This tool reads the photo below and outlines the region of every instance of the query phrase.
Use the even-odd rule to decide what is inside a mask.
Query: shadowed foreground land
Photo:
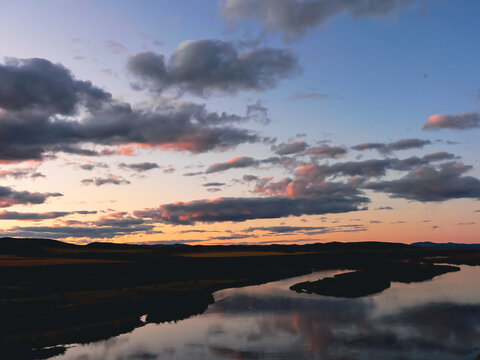
[[[109,338],[144,325],[139,317],[146,315],[146,322],[161,322],[179,320],[204,311],[213,300],[212,293],[219,289],[257,284],[308,273],[313,270],[332,269],[345,269],[365,272],[374,269],[390,269],[388,280],[405,282],[425,280],[448,270],[432,266],[433,262],[476,265],[480,263],[480,250],[428,248],[388,243],[336,243],[304,245],[239,246],[190,246],[180,245],[158,246],[125,245],[94,243],[83,247],[51,240],[0,238],[0,354],[14,354],[14,359],[45,358],[64,351],[62,344],[91,342]],[[448,271],[456,270],[452,266]]]

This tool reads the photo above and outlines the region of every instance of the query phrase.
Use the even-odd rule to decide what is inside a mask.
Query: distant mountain
[[[411,245],[419,247],[430,248],[435,248],[454,249],[480,249],[480,244],[475,244],[455,243],[451,242],[445,243],[423,242],[415,242],[417,243],[412,243]]]

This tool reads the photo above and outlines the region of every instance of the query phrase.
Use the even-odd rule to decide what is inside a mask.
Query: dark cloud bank
[[[0,119],[0,160],[7,161],[40,160],[48,153],[63,152],[90,156],[95,155],[107,155],[109,152],[98,152],[81,146],[85,144],[94,144],[110,146],[129,144],[146,147],[155,147],[196,153],[214,150],[224,150],[245,143],[259,142],[263,139],[251,131],[238,128],[237,124],[251,119],[253,115],[241,116],[210,112],[202,105],[190,103],[162,106],[155,109],[134,108],[129,104],[115,101],[110,94],[86,81],[76,80],[67,68],[61,65],[52,63],[47,59],[10,59],[0,66]]]

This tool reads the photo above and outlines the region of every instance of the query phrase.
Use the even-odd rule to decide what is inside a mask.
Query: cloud
[[[120,163],[119,166],[121,168],[131,170],[138,172],[144,172],[153,169],[159,168],[158,164],[150,162],[144,162],[142,163],[136,163],[130,164]]]
[[[412,157],[404,159],[391,158],[360,161],[337,162],[331,165],[303,164],[296,169],[293,178],[287,177],[274,182],[271,177],[258,180],[253,192],[266,195],[278,195],[294,197],[317,196],[327,193],[338,194],[358,194],[360,186],[369,178],[385,176],[388,170],[401,171],[416,171],[422,166],[430,165],[429,159],[434,162],[439,158],[447,157],[443,154],[438,156],[430,156],[421,158],[419,157]],[[348,182],[334,182],[328,181],[326,179],[340,177],[338,176],[348,177]]]
[[[188,172],[183,174],[183,176],[188,176],[186,177],[201,175],[204,173],[201,171],[197,172]]]
[[[128,52],[128,49],[123,45],[115,41],[111,40],[108,40],[104,42],[105,46],[111,53],[116,54],[120,54]]]
[[[480,128],[480,114],[471,112],[469,113],[463,113],[456,115],[451,115],[441,114],[433,115],[429,117],[424,125],[423,130],[449,129],[462,130],[467,130],[475,128]]]
[[[377,159],[358,161],[338,162],[331,165],[303,164],[295,170],[295,179],[305,181],[311,184],[317,181],[323,181],[325,178],[342,176],[351,177],[355,177],[360,176],[364,178],[373,177],[377,177],[386,175],[387,170],[406,171],[413,169],[416,166],[428,164],[428,160],[424,158],[414,157],[403,159],[391,158],[381,159]]]
[[[243,231],[248,233],[251,232],[262,231],[269,232],[275,234],[287,234],[291,233],[296,234],[301,233],[310,235],[314,235],[327,233],[340,232],[351,232],[366,231],[367,229],[364,225],[350,224],[345,224],[347,225],[342,225],[330,227],[320,226],[321,227],[301,226],[280,226],[258,227],[250,227],[243,230]]]
[[[96,186],[101,186],[107,184],[119,185],[130,184],[130,181],[127,180],[119,176],[113,175],[109,175],[108,177],[104,178],[97,177],[93,178],[89,178],[81,180],[81,183],[85,185],[89,185],[93,184]]]
[[[402,150],[407,150],[417,148],[422,148],[426,145],[430,145],[432,141],[414,138],[409,138],[407,139],[402,139],[389,143],[369,143],[367,142],[353,146],[352,145],[352,149],[359,151],[370,150],[376,150],[382,153],[389,153],[393,151]]]
[[[87,82],[76,80],[66,68],[43,59],[12,59],[5,65],[0,65],[0,106],[3,110],[0,114],[0,160],[7,161],[40,160],[47,154],[61,151],[91,156],[118,154],[114,151],[108,153],[79,148],[85,143],[113,146],[123,145],[199,153],[213,150],[223,151],[244,143],[259,142],[263,140],[252,131],[236,128],[237,123],[251,120],[251,116],[247,117],[207,111],[204,105],[189,103],[166,103],[154,109],[144,108],[133,109],[130,104],[118,102],[112,99],[111,95]]]
[[[347,182],[326,182],[323,178],[310,174],[306,176],[299,174],[293,179],[287,177],[275,182],[271,182],[272,178],[265,178],[259,180],[253,192],[259,194],[268,195],[287,196],[295,198],[306,197],[321,198],[327,195],[340,196],[359,195],[358,186],[365,180],[361,179],[351,179]]]
[[[75,220],[71,221],[61,221],[68,226],[18,226],[8,229],[4,234],[9,236],[32,237],[37,237],[41,236],[51,238],[67,238],[71,237],[76,238],[82,237],[93,238],[109,238],[138,233],[163,233],[159,230],[154,230],[155,226],[147,220],[133,217],[125,212],[117,212],[103,216],[96,220],[85,222]],[[93,213],[88,211],[76,211],[69,214],[78,213],[78,214]]]
[[[390,193],[391,197],[400,198],[425,202],[430,201],[445,201],[450,199],[465,198],[475,198],[480,199],[480,180],[470,176],[464,176],[463,174],[471,169],[471,167],[458,162],[450,162],[441,164],[438,168],[427,165],[423,165],[416,168],[411,171],[404,177],[396,180],[374,182],[370,182],[363,185],[363,188],[383,192]]]
[[[329,158],[333,159],[341,157],[345,155],[348,151],[348,150],[344,148],[339,146],[334,146],[322,145],[320,146],[312,147],[306,150],[302,155],[309,155],[322,158]]]
[[[405,150],[416,148],[422,148],[426,145],[431,144],[431,142],[432,141],[413,138],[408,138],[410,139],[403,139],[392,142],[386,145],[386,151]]]
[[[287,155],[301,152],[305,150],[308,146],[308,144],[304,141],[297,141],[293,142],[287,143],[282,143],[277,145],[273,145],[271,148],[276,154],[281,155]]]
[[[104,216],[97,220],[91,222],[92,225],[102,227],[133,227],[147,223],[145,220],[129,216],[123,212],[118,213],[114,213],[106,216]]]
[[[354,146],[352,146],[352,149],[359,151],[369,150],[373,150],[373,149],[381,151],[386,147],[386,144],[382,143],[375,143],[365,142]]]
[[[109,167],[106,163],[98,162],[91,162],[83,164],[78,164],[71,162],[67,162],[67,164],[77,165],[78,167],[79,168],[83,170],[90,171],[94,170],[96,168],[101,168],[105,169]]]
[[[223,17],[230,21],[253,20],[262,23],[267,31],[276,32],[281,32],[285,40],[292,40],[304,35],[308,32],[331,18],[346,12],[354,17],[378,17],[385,16],[394,11],[402,9],[412,2],[412,0],[384,0],[380,1],[362,0],[337,0],[333,1],[325,0],[310,0],[306,1],[292,0],[265,0],[261,1],[251,0],[225,0],[222,5],[221,13]]]
[[[226,185],[225,183],[215,182],[211,182],[203,184],[204,187],[218,187]]]
[[[16,191],[9,187],[0,186],[0,208],[9,207],[15,205],[20,205],[41,204],[45,202],[48,198],[53,197],[58,197],[63,195],[59,193],[44,193],[24,191]]]
[[[264,125],[268,125],[271,121],[270,116],[269,118],[268,108],[264,106],[262,102],[258,101],[255,103],[247,106],[247,112],[246,117],[249,118],[253,119],[255,121],[259,122]]]
[[[289,168],[293,166],[297,166],[298,162],[294,159],[287,157],[271,157],[264,159],[260,159],[260,160],[249,157],[245,157],[237,156],[226,161],[222,163],[215,163],[211,165],[206,169],[205,174],[219,172],[237,168],[255,167],[259,167],[261,165],[273,165],[282,166],[286,168]],[[198,173],[191,173],[196,175]]]
[[[105,227],[85,226],[47,226],[13,227],[4,232],[4,236],[29,237],[44,237],[56,239],[63,238],[80,238],[84,237],[91,238],[108,238],[145,232],[152,232],[154,227],[153,225],[130,226],[132,227],[118,226]],[[161,231],[153,231],[157,233]]]
[[[29,109],[47,109],[55,113],[66,115],[73,114],[79,105],[83,105],[89,108],[97,108],[102,102],[111,99],[111,94],[93,85],[87,81],[81,81],[74,79],[69,70],[60,64],[54,64],[47,60],[38,58],[24,59],[8,58],[4,64],[0,64],[0,109],[17,111]]]
[[[168,61],[164,56],[148,51],[131,56],[128,61],[127,67],[130,72],[145,82],[153,92],[162,92],[170,87],[202,96],[208,96],[213,93],[235,93],[241,90],[255,90],[259,91],[272,88],[281,80],[299,72],[299,68],[296,54],[289,50],[268,48],[255,49],[240,53],[232,43],[219,40],[189,40],[181,42]]]
[[[205,172],[206,174],[218,172],[223,171],[234,168],[243,168],[257,165],[258,161],[250,157],[242,157],[238,156],[231,159],[225,162],[221,163],[215,163],[211,165],[207,168]]]
[[[430,153],[422,157],[429,162],[441,161],[448,160],[452,160],[456,158],[456,157],[454,154],[446,152],[437,152],[433,153]]]
[[[157,208],[135,211],[134,215],[140,218],[148,218],[152,220],[169,224],[188,224],[192,225],[198,222],[220,222],[227,221],[240,222],[253,219],[279,218],[289,216],[314,215],[330,213],[337,213],[361,210],[361,205],[369,201],[368,198],[355,195],[326,194],[316,198],[310,197],[306,198],[270,197],[248,198],[219,198],[212,200],[200,200],[189,202],[180,202],[162,205]]]
[[[55,212],[33,213],[24,213],[7,211],[3,210],[5,211],[0,211],[0,220],[14,220],[33,221],[37,221],[50,219],[54,219],[62,217],[73,214],[95,214],[97,211],[84,211],[62,212]]]
[[[94,169],[95,167],[95,165],[90,163],[89,164],[85,164],[79,165],[79,168],[83,170],[90,171]]]
[[[254,175],[246,174],[248,175],[243,175],[242,180],[246,182],[249,182],[258,180],[258,177]]]
[[[38,172],[36,167],[29,167],[25,168],[14,168],[10,169],[0,170],[0,178],[9,177],[11,177],[15,179],[19,179],[28,178],[35,179],[39,177],[41,177],[45,178],[45,175],[39,172]]]

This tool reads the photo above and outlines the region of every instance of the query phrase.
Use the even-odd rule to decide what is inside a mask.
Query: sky
[[[48,238],[82,244],[97,241],[156,244],[282,244],[338,241],[443,242],[480,243],[480,84],[479,1],[470,0],[190,0],[168,1],[88,0],[0,1],[0,236]]]

